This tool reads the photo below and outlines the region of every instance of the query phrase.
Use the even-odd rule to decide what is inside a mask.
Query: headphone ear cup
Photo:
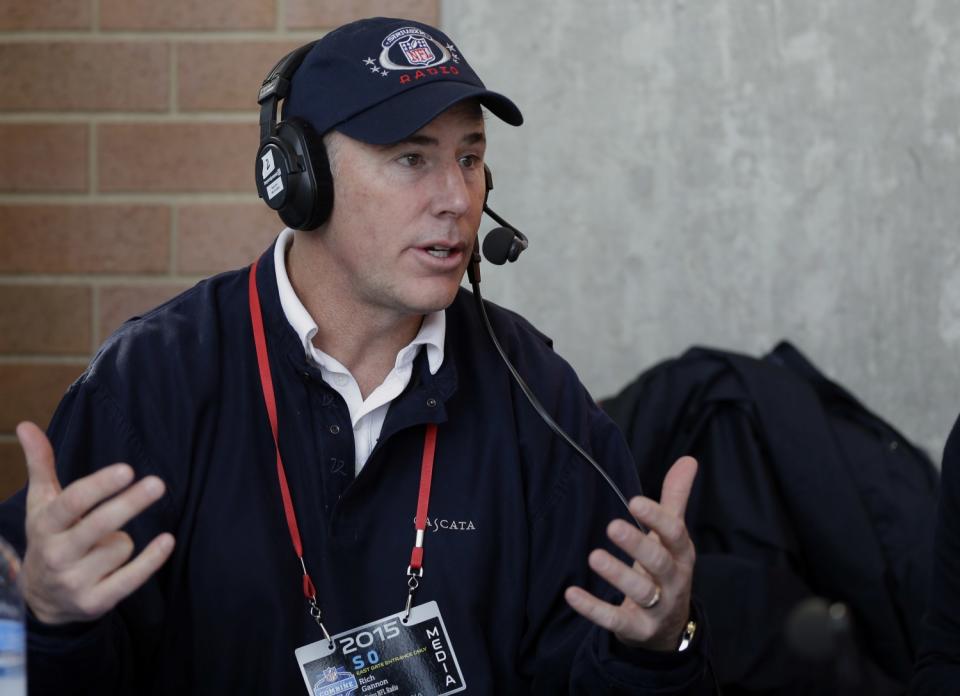
[[[262,145],[258,154],[258,170],[257,185],[259,194],[279,215],[284,224],[293,229],[304,230],[316,229],[326,221],[332,209],[333,187],[328,159],[322,141],[307,123],[297,118],[278,123],[275,135]],[[276,166],[276,172],[267,174],[272,166]]]
[[[304,148],[296,129],[280,123],[275,134],[262,143],[257,155],[256,183],[259,195],[271,208],[277,211],[282,221],[291,228],[302,229],[311,212],[313,204],[313,175],[310,165],[301,154]]]

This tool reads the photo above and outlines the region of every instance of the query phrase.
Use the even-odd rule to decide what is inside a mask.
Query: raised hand
[[[581,588],[569,587],[564,596],[574,610],[600,626],[613,632],[623,643],[655,650],[676,650],[689,618],[691,585],[696,551],[684,525],[684,514],[697,469],[697,462],[689,456],[676,461],[665,477],[660,503],[645,497],[635,497],[630,502],[630,512],[651,531],[645,535],[634,525],[623,520],[613,520],[607,530],[609,538],[635,561],[631,567],[604,550],[596,549],[588,556],[589,567],[626,596],[619,607],[603,601]]]
[[[45,623],[54,624],[97,619],[138,588],[167,560],[174,546],[173,536],[167,533],[159,534],[132,561],[133,541],[121,527],[160,498],[165,490],[164,482],[153,475],[133,483],[134,473],[128,464],[114,464],[76,481],[62,489],[55,470],[53,450],[45,434],[34,424],[25,422],[18,425],[16,433],[25,454],[28,473],[26,508],[26,552],[21,572],[25,600],[36,617]]]

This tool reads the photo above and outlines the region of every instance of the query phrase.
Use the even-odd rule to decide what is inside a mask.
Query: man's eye
[[[475,155],[466,155],[460,158],[461,166],[468,168],[472,168],[478,165],[480,161],[479,157]]]
[[[398,160],[401,164],[405,166],[412,167],[422,164],[423,160],[422,156],[418,154],[405,154],[398,158]]]

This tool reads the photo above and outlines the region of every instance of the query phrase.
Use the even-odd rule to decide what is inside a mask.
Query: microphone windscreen
[[[508,259],[511,246],[514,240],[514,232],[510,229],[503,227],[497,227],[489,232],[485,236],[482,247],[484,257],[491,263],[497,265],[503,265]]]

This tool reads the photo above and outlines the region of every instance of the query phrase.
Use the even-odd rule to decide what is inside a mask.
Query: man
[[[30,616],[30,677],[38,692],[209,693],[391,693],[396,685],[426,693],[691,693],[705,686],[704,638],[689,604],[694,550],[681,520],[697,465],[685,458],[670,471],[660,503],[637,496],[629,511],[654,533],[641,534],[600,478],[545,426],[512,382],[460,283],[471,256],[485,199],[483,105],[514,126],[523,120],[512,101],[485,89],[450,39],[431,26],[380,18],[347,24],[280,65],[263,89],[262,145],[257,158],[258,186],[264,199],[303,230],[286,229],[253,268],[212,278],[123,328],[109,339],[61,404],[48,431],[54,446],[30,423],[18,428],[29,466],[29,490],[6,505],[0,523],[25,551],[23,583]],[[513,313],[489,306],[490,317],[506,351],[551,415],[630,492],[638,487],[626,444],[542,335]],[[282,123],[273,122],[278,97],[285,97]]]

